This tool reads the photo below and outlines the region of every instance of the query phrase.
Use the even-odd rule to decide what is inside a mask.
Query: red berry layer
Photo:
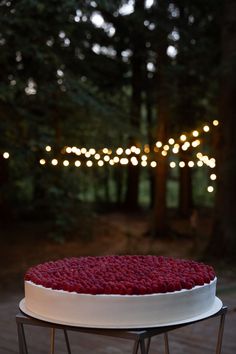
[[[72,258],[53,261],[38,265],[29,269],[25,276],[25,280],[45,287],[54,289],[87,294],[110,294],[133,295],[140,295],[156,293],[174,292],[183,289],[190,289],[198,285],[203,285],[209,282],[215,278],[215,274],[214,269],[210,266],[190,260],[175,259],[167,257],[157,256],[142,256],[138,255],[132,256],[112,256]]]

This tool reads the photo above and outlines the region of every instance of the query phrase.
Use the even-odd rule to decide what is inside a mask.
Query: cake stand
[[[152,337],[159,335],[164,335],[165,347],[165,354],[170,354],[168,338],[168,332],[192,324],[212,318],[220,317],[220,321],[218,333],[217,337],[216,354],[221,354],[225,318],[227,311],[227,307],[223,306],[216,312],[213,314],[202,317],[204,318],[193,319],[192,321],[162,326],[136,329],[135,328],[129,329],[96,328],[72,326],[67,324],[54,323],[32,317],[22,311],[24,309],[22,305],[20,305],[21,311],[16,315],[19,349],[19,354],[28,354],[28,350],[24,327],[25,325],[51,328],[50,354],[54,354],[55,332],[56,329],[61,329],[64,333],[66,346],[68,354],[71,354],[71,351],[69,339],[67,331],[70,331],[100,335],[132,340],[134,342],[132,354],[137,354],[140,349],[140,354],[148,354]]]

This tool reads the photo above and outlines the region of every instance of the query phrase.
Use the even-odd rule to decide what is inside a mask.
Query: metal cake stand
[[[212,318],[219,317],[220,319],[216,347],[216,354],[221,354],[224,326],[225,316],[227,312],[227,306],[223,306],[217,313],[202,319],[176,325],[138,329],[108,329],[77,327],[48,322],[36,319],[27,315],[20,311],[16,316],[17,329],[18,333],[19,354],[28,354],[28,350],[24,327],[25,325],[51,328],[50,354],[54,354],[55,342],[55,330],[62,330],[64,334],[66,346],[68,354],[72,354],[68,334],[67,332],[70,331],[100,335],[113,337],[133,340],[134,341],[132,354],[136,354],[140,351],[141,354],[148,354],[152,337],[159,335],[164,335],[165,349],[165,354],[170,354],[168,338],[168,332],[186,326]]]

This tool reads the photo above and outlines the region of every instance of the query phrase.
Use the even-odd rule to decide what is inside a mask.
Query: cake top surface
[[[211,282],[215,277],[214,269],[210,266],[191,260],[176,259],[168,257],[156,256],[126,255],[128,256],[111,256],[68,258],[60,260],[47,262],[33,267],[26,272],[25,281],[30,281],[38,285],[57,290],[61,290],[86,294],[109,294],[132,295],[138,295],[162,293],[178,291],[184,289],[191,289],[198,285],[203,285]]]

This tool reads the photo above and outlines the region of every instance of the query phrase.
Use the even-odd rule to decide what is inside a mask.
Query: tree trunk
[[[154,200],[153,216],[152,227],[152,236],[157,237],[162,237],[166,235],[167,229],[167,207],[166,203],[167,185],[167,175],[168,167],[167,158],[159,154],[158,159],[157,166],[155,170],[155,177]],[[163,96],[158,102],[158,127],[157,140],[166,141],[167,135],[167,128],[169,117],[167,98]]]
[[[181,160],[185,162],[185,167],[179,169],[179,212],[180,216],[184,217],[188,217],[192,214],[191,213],[193,207],[192,188],[192,172],[191,168],[188,167],[188,163],[190,159],[187,153],[182,153]]]
[[[142,90],[143,79],[142,75],[144,63],[144,58],[145,48],[143,40],[141,35],[133,37],[133,33],[132,35],[133,53],[131,61],[132,73],[132,86],[131,109],[131,125],[134,129],[134,133],[130,137],[130,145],[137,144],[137,133],[139,133],[141,121]],[[128,168],[127,183],[127,187],[125,199],[125,203],[126,207],[130,210],[136,210],[138,207],[139,187],[140,171],[139,166],[134,166],[129,164]],[[139,0],[135,2],[135,11],[140,15],[140,19],[142,19],[143,12],[144,8],[144,0]],[[140,28],[142,28],[143,24],[141,21]]]
[[[167,49],[168,45],[168,31],[158,29],[157,36],[157,44],[156,61],[158,70],[156,75],[157,101],[157,129],[156,140],[164,143],[167,141],[169,120],[169,102],[168,81],[165,75],[165,71],[167,67],[168,63]],[[164,237],[167,233],[167,203],[166,199],[167,191],[167,183],[168,161],[167,157],[161,155],[161,153],[158,153],[158,157],[157,166],[155,170],[155,187],[154,204],[152,222],[151,235],[154,237]],[[168,4],[163,0],[158,2],[158,7],[160,12],[163,16],[167,15],[167,11]]]
[[[235,103],[236,93],[236,51],[235,47],[236,39],[236,2],[233,0],[225,0],[224,5],[224,13],[222,21],[222,55],[221,70],[220,95],[221,95],[219,108],[221,125],[219,131],[220,137],[217,148],[217,188],[215,210],[215,216],[211,238],[208,247],[208,252],[215,256],[226,257],[232,258],[236,256],[236,239],[235,235],[236,231],[236,165],[235,151],[236,131],[236,107]]]

